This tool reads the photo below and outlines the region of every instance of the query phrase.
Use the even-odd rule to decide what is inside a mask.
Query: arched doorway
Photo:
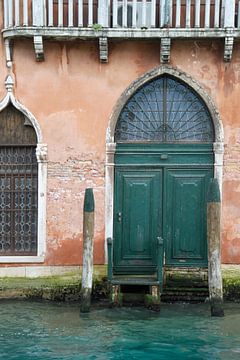
[[[36,154],[37,138],[35,131],[30,121],[21,113],[10,104],[0,113],[0,198],[0,256],[37,256],[38,205],[38,166]]]
[[[222,160],[222,128],[216,111],[214,119],[214,108],[211,103],[207,108],[201,87],[198,92],[193,89],[198,86],[190,86],[178,76],[174,76],[177,71],[171,70],[164,71],[155,69],[152,73],[147,74],[126,91],[110,119],[116,124],[114,130],[109,128],[108,134],[106,184],[107,189],[106,200],[106,234],[108,238],[112,230],[114,249],[113,269],[115,274],[154,274],[158,265],[158,241],[163,239],[162,260],[166,266],[177,267],[207,267],[206,212],[206,195],[209,179],[214,176],[221,180]],[[124,96],[126,101],[122,103]]]

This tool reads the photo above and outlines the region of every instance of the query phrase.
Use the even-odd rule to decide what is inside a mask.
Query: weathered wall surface
[[[94,187],[96,206],[96,226],[94,259],[96,264],[104,264],[104,181],[105,139],[109,116],[118,98],[130,83],[146,72],[159,65],[159,42],[116,42],[109,45],[109,64],[99,64],[97,43],[93,41],[58,42],[44,41],[45,62],[39,63],[35,62],[32,40],[19,40],[14,42],[14,59],[13,72],[15,79],[15,93],[18,100],[33,113],[39,122],[43,133],[43,142],[48,144],[48,188],[47,211],[47,248],[46,265],[76,265],[81,262],[82,250],[82,212],[84,191],[86,187]],[[230,64],[223,63],[223,45],[221,41],[175,41],[172,46],[171,65],[180,69],[190,75],[203,86],[213,99],[219,111],[224,126],[225,140],[224,178],[223,195],[223,219],[222,260],[226,263],[240,263],[240,116],[240,46],[235,44],[234,57]],[[5,95],[4,82],[7,71],[2,47],[0,58],[0,98]]]

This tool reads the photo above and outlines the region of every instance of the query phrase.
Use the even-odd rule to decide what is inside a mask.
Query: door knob
[[[117,221],[120,222],[122,221],[122,213],[120,212],[118,212],[117,217]]]

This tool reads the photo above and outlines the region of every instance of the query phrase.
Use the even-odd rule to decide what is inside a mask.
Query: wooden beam
[[[94,202],[93,189],[88,187],[85,191],[84,203],[83,222],[83,257],[82,280],[81,293],[80,312],[89,312],[91,303],[92,284],[93,276],[93,249],[94,227],[94,209],[95,207]]]
[[[223,316],[224,313],[222,305],[223,301],[222,280],[221,269],[221,207],[220,192],[218,183],[217,179],[211,179],[209,186],[207,197],[207,227],[208,249],[208,272],[209,292],[211,307],[211,312],[212,316]]]

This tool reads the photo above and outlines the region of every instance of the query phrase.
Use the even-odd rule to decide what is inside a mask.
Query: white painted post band
[[[15,26],[19,26],[20,24],[20,17],[19,0],[15,0]]]
[[[83,0],[78,0],[78,27],[83,27]]]
[[[33,26],[44,26],[45,13],[44,0],[32,0],[32,10],[33,22]]]
[[[29,24],[28,19],[28,0],[24,0],[23,3],[23,26],[28,26],[28,22]]]
[[[195,27],[198,27],[196,28],[200,27],[200,10],[201,12],[200,5],[200,0],[196,0],[195,3]]]
[[[48,26],[53,26],[53,0],[48,0]]]
[[[209,28],[210,26],[210,0],[204,0],[206,1],[205,4],[205,28]]]
[[[156,0],[151,0],[151,27],[155,28],[156,26]]]
[[[190,28],[191,24],[191,0],[186,0],[186,28]]]
[[[68,3],[68,25],[69,27],[73,27],[73,0],[69,0]]]
[[[58,0],[58,27],[62,27],[63,25],[63,0]]]
[[[135,28],[136,28],[137,24],[137,0],[133,0],[132,5],[132,27]]]
[[[177,0],[176,3],[176,26],[177,28],[181,26],[181,0]]]
[[[127,12],[128,8],[127,4],[128,6],[127,0],[123,0],[122,9],[122,25],[123,27],[127,27]]]
[[[93,23],[93,0],[88,0],[88,27],[92,27]]]
[[[217,28],[219,27],[219,22],[220,18],[219,20],[220,14],[220,0],[215,0],[214,18],[214,27]]]
[[[235,0],[227,0],[225,3],[224,20],[224,27],[226,28],[230,27],[234,27],[235,13]]]

